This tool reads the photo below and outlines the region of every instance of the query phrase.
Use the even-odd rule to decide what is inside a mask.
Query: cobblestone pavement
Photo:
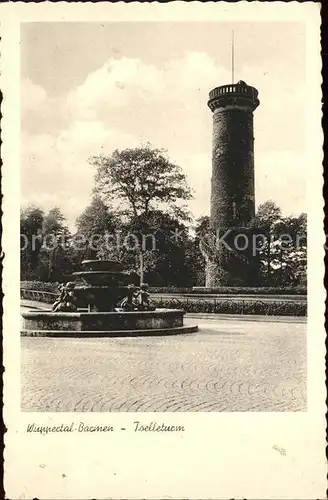
[[[199,325],[199,332],[194,334],[163,337],[76,339],[33,338],[25,337],[21,338],[22,352],[22,411],[77,411],[81,412],[158,411],[301,411],[306,409],[306,323],[277,323],[262,321],[188,319],[184,322]]]

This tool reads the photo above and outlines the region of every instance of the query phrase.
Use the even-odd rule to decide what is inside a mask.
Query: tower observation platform
[[[249,86],[243,81],[239,81],[237,84],[225,85],[217,87],[210,91],[208,105],[212,112],[222,109],[228,106],[238,106],[246,108],[253,111],[259,106],[258,91],[253,87]]]

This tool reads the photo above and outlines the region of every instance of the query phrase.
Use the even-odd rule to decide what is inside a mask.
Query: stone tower
[[[210,92],[208,105],[213,113],[212,170],[211,189],[211,211],[210,218],[212,232],[216,234],[216,238],[228,230],[227,243],[214,250],[207,252],[206,287],[212,287],[235,284],[244,285],[254,284],[255,274],[253,251],[249,244],[244,250],[240,250],[245,244],[245,237],[251,242],[252,238],[246,230],[255,214],[254,169],[254,149],[253,112],[259,106],[258,92],[254,87],[248,86],[244,81],[240,81],[236,84],[226,85],[215,88]],[[236,236],[238,244],[233,244]],[[246,236],[241,237],[241,230]]]

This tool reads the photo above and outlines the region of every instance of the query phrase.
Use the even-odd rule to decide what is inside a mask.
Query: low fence
[[[52,304],[55,300],[58,295],[58,294],[51,292],[33,290],[21,288],[20,293],[21,300],[22,299]]]
[[[156,307],[172,309],[182,309],[189,313],[206,313],[227,314],[250,315],[287,316],[306,316],[307,312],[307,302],[293,301],[265,300],[229,299],[206,298],[202,299],[174,298],[152,297],[152,302]],[[58,294],[51,292],[27,289],[22,288],[20,292],[22,299],[52,304],[55,300]]]

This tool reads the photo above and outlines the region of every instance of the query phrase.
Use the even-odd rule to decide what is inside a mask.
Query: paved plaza
[[[199,333],[175,336],[127,338],[66,339],[21,337],[22,353],[22,385],[21,402],[23,411],[95,412],[150,411],[191,411],[195,412],[222,411],[306,411],[306,324],[295,319],[280,321],[276,320],[216,319],[186,318],[185,324],[199,324]]]

